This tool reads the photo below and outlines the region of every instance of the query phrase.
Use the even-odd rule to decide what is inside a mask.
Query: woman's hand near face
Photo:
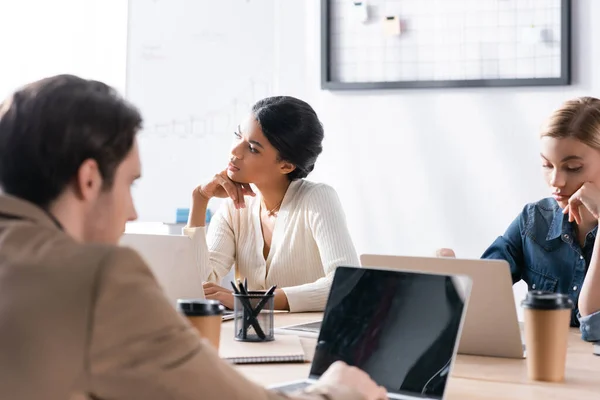
[[[575,221],[579,225],[582,219],[580,207],[584,206],[592,215],[596,219],[600,219],[600,189],[594,184],[590,182],[586,182],[571,196],[566,207],[564,208],[563,213],[569,215],[569,222]]]
[[[205,226],[206,212],[209,200],[214,197],[223,198],[228,197],[232,199],[236,209],[244,208],[245,204],[244,195],[256,196],[249,184],[242,184],[231,180],[228,176],[226,170],[214,176],[208,183],[199,186],[194,189],[192,196],[192,204],[187,225],[190,228],[201,227]]]
[[[600,311],[600,242],[599,237],[596,237],[591,259],[579,294],[578,305],[579,312],[583,318]],[[594,218],[599,219],[600,209],[600,188],[593,183],[587,182],[571,196],[568,204],[563,211],[564,214],[569,213],[569,221],[575,220],[579,224],[581,221],[581,206],[586,208]]]
[[[193,196],[196,198],[200,197],[207,201],[211,198],[215,197],[220,198],[224,198],[228,197],[232,199],[236,209],[244,208],[245,206],[244,196],[254,196],[255,194],[249,184],[244,184],[235,182],[229,178],[226,171],[222,171],[214,176],[211,181],[203,185],[198,186],[194,191]]]

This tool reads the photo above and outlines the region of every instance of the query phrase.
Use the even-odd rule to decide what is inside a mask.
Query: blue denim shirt
[[[596,237],[597,227],[587,234],[583,248],[579,243],[573,225],[553,198],[546,198],[537,202],[526,205],[521,213],[510,225],[503,236],[498,237],[481,258],[506,260],[510,265],[513,283],[523,280],[527,283],[529,290],[540,290],[568,294],[575,305],[571,320],[571,326],[580,327],[583,339],[589,341],[600,341],[600,311],[585,317],[580,316],[578,310],[578,298],[590,261]]]

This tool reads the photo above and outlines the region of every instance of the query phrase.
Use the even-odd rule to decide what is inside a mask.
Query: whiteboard
[[[134,188],[133,193],[140,221],[174,221],[177,207],[189,207],[192,189],[226,167],[235,129],[249,111],[252,104],[259,99],[273,94],[276,72],[276,0],[235,0],[219,1],[197,0],[129,0],[126,90],[126,97],[140,109],[144,118],[144,126],[139,136],[142,165],[142,178]]]

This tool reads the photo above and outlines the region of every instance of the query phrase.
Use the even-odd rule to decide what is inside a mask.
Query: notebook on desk
[[[219,351],[219,355],[224,359],[235,364],[277,363],[288,362],[305,362],[305,353],[301,342],[299,336],[284,335],[286,336],[276,336],[274,341],[266,342],[247,342],[237,341],[233,338],[227,339],[227,343],[221,343]]]

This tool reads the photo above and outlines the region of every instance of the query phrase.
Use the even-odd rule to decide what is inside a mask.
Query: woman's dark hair
[[[16,92],[0,106],[0,185],[5,193],[27,200],[43,208],[47,208],[76,176],[81,165],[86,159],[95,159],[103,179],[103,190],[111,189],[116,170],[132,148],[136,134],[142,122],[141,116],[137,109],[126,101],[111,87],[103,83],[70,75],[58,75],[29,84]]]
[[[322,144],[324,133],[322,125],[312,107],[306,102],[290,96],[276,96],[266,98],[259,101],[252,107],[252,111],[266,138],[279,153],[279,158],[295,165],[295,170],[287,175],[291,181],[304,178],[314,169],[315,162],[322,151]]]

